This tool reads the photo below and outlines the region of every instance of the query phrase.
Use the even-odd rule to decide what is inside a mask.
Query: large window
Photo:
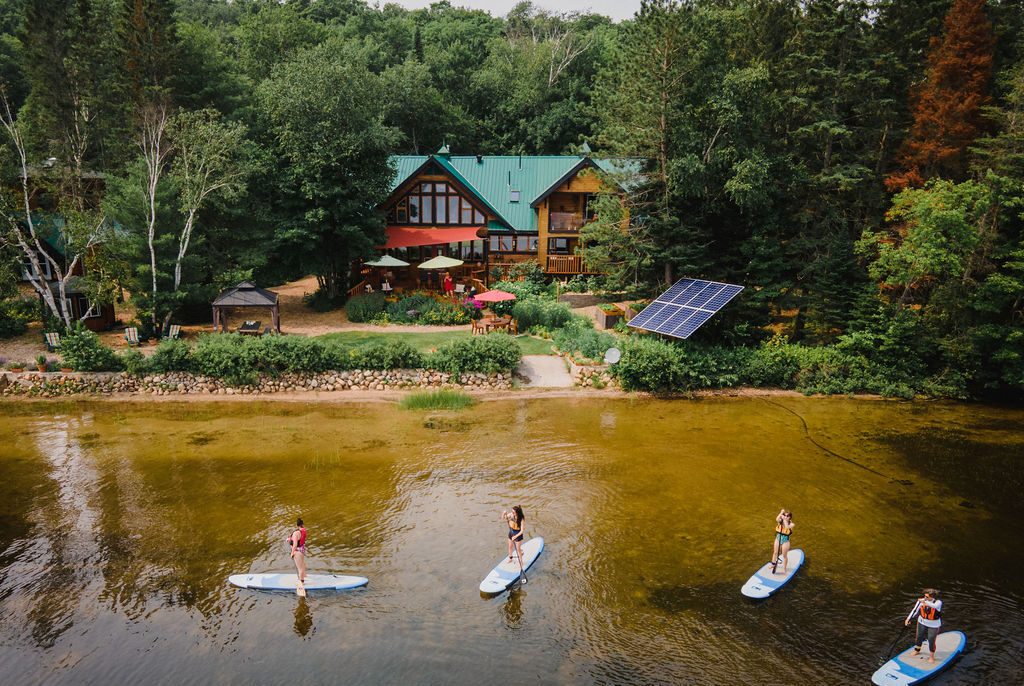
[[[497,253],[536,254],[538,247],[538,237],[535,235],[513,235],[494,235],[490,236],[490,251]]]
[[[442,225],[474,225],[479,226],[485,224],[485,217],[483,213],[448,182],[421,182],[391,209],[388,215],[388,223],[403,225],[407,224]]]

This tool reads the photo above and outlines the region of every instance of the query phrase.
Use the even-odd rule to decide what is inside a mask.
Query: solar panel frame
[[[743,290],[743,286],[733,284],[686,278],[678,281],[658,297],[635,317],[628,322],[629,326],[679,338],[686,339]]]

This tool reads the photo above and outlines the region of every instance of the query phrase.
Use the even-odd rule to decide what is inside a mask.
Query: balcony
[[[585,222],[582,214],[567,212],[551,212],[549,215],[549,232],[556,233],[578,233],[580,229]]]
[[[582,256],[578,255],[549,255],[547,258],[546,273],[553,274],[577,274],[588,273],[589,271],[583,262]]]

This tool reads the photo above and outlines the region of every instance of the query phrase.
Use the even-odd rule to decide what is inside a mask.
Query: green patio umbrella
[[[390,268],[391,267],[406,267],[410,265],[410,263],[404,261],[388,255],[384,255],[376,260],[364,263],[365,266]]]
[[[447,269],[464,264],[463,260],[461,260],[444,256],[438,256],[418,265],[418,269]]]

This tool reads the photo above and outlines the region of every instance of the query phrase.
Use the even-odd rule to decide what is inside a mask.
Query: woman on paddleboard
[[[517,553],[520,563],[522,560],[522,550],[521,546],[524,538],[524,525],[525,517],[521,506],[516,505],[509,511],[502,511],[502,519],[507,522],[509,528],[508,535],[508,545],[509,561],[514,560]]]
[[[774,538],[772,559],[773,573],[775,573],[776,566],[780,560],[780,554],[781,552],[782,574],[786,573],[788,562],[788,553],[791,547],[790,540],[793,531],[794,525],[791,512],[783,508],[776,518],[775,538]]]
[[[941,626],[942,602],[939,598],[939,592],[935,589],[929,588],[923,590],[923,597],[919,599],[904,622],[907,627],[913,617],[917,613],[917,620],[916,641],[914,649],[915,656],[920,653],[923,641],[927,640],[930,652],[929,663],[935,663],[936,642]]]
[[[306,550],[305,546],[307,535],[307,531],[303,524],[303,520],[299,517],[296,521],[296,528],[288,538],[287,540],[291,549],[291,557],[296,567],[298,580],[300,585],[304,583],[306,576],[305,554]]]

